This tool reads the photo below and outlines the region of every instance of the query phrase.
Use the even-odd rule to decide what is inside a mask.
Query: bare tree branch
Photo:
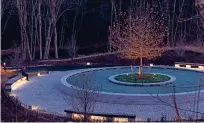
[[[88,121],[88,118],[89,114],[93,112],[95,105],[97,97],[97,93],[98,87],[95,87],[91,80],[89,75],[85,73],[83,73],[83,75],[76,80],[75,83],[77,83],[77,85],[80,85],[80,88],[77,89],[71,98],[71,100],[68,100],[67,96],[64,92],[63,95],[64,95],[64,99],[67,103],[67,104],[72,106],[73,110],[74,110],[80,114],[81,118],[81,120],[86,121]],[[76,89],[75,87],[72,89]]]
[[[111,32],[109,39],[111,42],[113,49],[117,51],[123,51],[119,56],[123,58],[130,59],[135,59],[140,58],[140,73],[138,74],[142,74],[142,58],[146,58],[150,59],[159,56],[163,53],[165,49],[164,47],[165,45],[163,39],[164,41],[164,33],[165,29],[166,29],[161,20],[161,19],[156,16],[156,12],[152,9],[154,8],[141,9],[145,7],[141,6],[135,9],[130,9],[128,16],[125,12],[122,16],[124,19],[121,24],[117,22],[113,27],[114,28],[110,28],[109,32]]]

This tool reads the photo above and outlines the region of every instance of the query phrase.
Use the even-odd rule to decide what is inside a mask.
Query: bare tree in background
[[[204,14],[202,15],[201,15],[200,19],[197,19],[196,24],[197,28],[196,29],[197,34],[196,32],[197,35],[196,36],[196,42],[195,40],[196,43],[194,44],[201,48],[203,48],[204,46]],[[200,12],[201,13],[201,10],[204,10],[204,8],[200,8],[200,10],[198,9],[196,13],[196,14],[198,17]],[[203,3],[199,3],[202,5],[204,5],[204,1]],[[203,23],[198,23],[201,21]],[[203,14],[204,12],[204,11],[202,11]]]
[[[26,60],[26,56],[28,55],[30,60],[35,59],[35,57],[36,47],[39,46],[40,55],[40,59],[44,58],[45,59],[49,59],[50,47],[52,41],[54,42],[55,56],[55,58],[59,58],[58,53],[58,43],[57,30],[56,25],[57,27],[57,22],[62,15],[67,11],[73,8],[71,5],[75,3],[74,0],[27,0],[29,1],[23,0],[15,0],[15,6],[16,6],[19,18],[19,23],[21,31],[21,44],[23,56]],[[43,44],[44,46],[44,57],[43,54]],[[45,45],[41,42],[45,41]]]
[[[117,3],[117,1],[118,0],[109,0],[111,4],[111,14],[110,21],[111,25],[110,23],[110,28],[114,27],[113,26],[113,23],[116,22],[120,22],[120,16],[122,9],[122,0],[119,0],[118,2],[120,3]],[[109,40],[109,52],[112,52],[112,42]],[[111,37],[112,35],[110,31],[110,35],[109,39],[111,39],[113,38]]]
[[[23,59],[26,59],[27,57],[27,55],[30,60],[36,59],[35,58],[36,45],[38,38],[38,29],[37,22],[38,13],[37,15],[38,5],[38,1],[36,0],[27,0],[29,1],[21,0],[15,0],[15,4],[17,11],[19,19],[20,30],[21,36],[21,50],[23,57]]]
[[[73,1],[71,0],[51,0],[51,10],[52,22],[54,34],[54,38],[55,54],[55,58],[57,59],[59,58],[58,53],[58,44],[57,29],[56,27],[58,19],[68,10],[70,9],[70,5],[71,5]]]
[[[89,13],[96,11],[99,6],[89,9],[91,10],[86,10],[85,6],[87,2],[87,0],[75,0],[74,5],[74,16],[72,25],[72,29],[70,41],[69,39],[67,43],[68,44],[68,48],[69,56],[73,57],[72,58],[76,57],[77,53],[77,40],[80,28],[81,28],[81,26],[84,16],[88,14]]]
[[[76,0],[75,2],[76,6],[75,11],[75,15],[73,21],[72,28],[71,41],[70,39],[71,43],[70,42],[71,46],[70,48],[71,54],[71,56],[72,58],[76,56],[77,50],[76,43],[78,35],[79,29],[80,29],[83,18],[85,12],[84,11],[84,5],[86,4],[87,0]]]
[[[6,28],[9,20],[13,12],[13,1],[11,0],[1,0],[1,31],[1,35],[3,35]],[[4,19],[4,21],[2,21],[3,17]],[[5,14],[6,13],[8,14]]]
[[[41,11],[42,1],[39,1],[38,4],[38,15],[37,13],[38,18],[37,16],[38,22],[37,21],[38,24],[38,28],[37,26],[38,32],[38,36],[37,34],[38,41],[37,42],[39,47],[40,59],[44,58],[43,57],[42,44],[42,15]]]
[[[58,53],[58,43],[57,30],[56,25],[57,27],[57,22],[62,15],[67,11],[71,9],[71,4],[74,4],[71,2],[75,2],[72,0],[44,0],[44,7],[48,8],[46,9],[45,10],[44,15],[46,18],[46,25],[44,25],[45,30],[47,30],[46,34],[45,32],[46,41],[45,46],[44,59],[48,59],[49,57],[50,46],[52,39],[53,36],[54,38],[55,55],[55,58],[59,58]],[[47,26],[48,24],[48,28]]]
[[[21,39],[21,50],[23,58],[24,59],[26,59],[27,49],[29,47],[25,46],[27,45],[27,40],[28,42],[26,35],[27,31],[26,33],[27,18],[27,4],[26,2],[28,1],[22,0],[16,0],[15,3],[17,9],[19,20],[20,29]],[[31,59],[31,56],[30,57]]]
[[[202,26],[204,29],[204,1],[202,0],[195,0],[195,4],[201,18]]]
[[[90,76],[85,73],[82,73],[84,74],[75,81],[79,86],[80,84],[80,90],[76,90],[76,91],[71,98],[71,100],[70,100],[65,96],[65,98],[64,98],[67,103],[67,104],[71,105],[73,109],[77,112],[81,113],[83,115],[80,115],[82,120],[84,121],[88,121],[89,116],[90,115],[88,114],[93,112],[97,97],[97,93],[98,87],[94,87],[94,85],[91,80]],[[63,94],[65,95],[67,94]]]
[[[124,18],[123,22],[121,23],[117,23],[112,27],[114,28],[110,28],[111,35],[111,39],[109,38],[112,42],[113,49],[120,52],[119,56],[123,58],[131,59],[135,59],[140,58],[139,76],[140,75],[142,75],[142,58],[146,58],[150,59],[161,55],[164,51],[164,45],[163,41],[164,37],[164,32],[166,28],[164,27],[162,22],[161,19],[156,16],[155,15],[155,11],[151,8],[143,9],[146,8],[141,6],[136,9],[130,9],[129,15],[123,14]]]
[[[50,0],[44,0],[41,4],[41,6],[43,7],[39,8],[41,12],[42,13],[39,13],[41,17],[42,20],[38,20],[42,22],[42,24],[44,32],[41,32],[42,37],[44,37],[43,41],[44,40],[45,41],[44,48],[44,52],[43,59],[48,59],[49,57],[50,45],[52,37],[53,32],[52,29],[52,24],[51,13],[51,9]]]
[[[9,57],[9,61],[11,65],[12,66],[17,69],[16,70],[16,72],[18,76],[19,69],[22,67],[23,63],[24,60],[23,60],[20,47],[18,47],[16,42],[14,40],[13,43],[14,46],[13,49],[13,54]]]
[[[64,48],[64,44],[65,32],[65,28],[66,24],[65,15],[63,15],[61,25],[62,23],[61,28],[60,35],[59,48],[59,49],[63,49]]]
[[[33,60],[31,59],[35,59],[35,56],[36,46],[38,38],[37,39],[38,35],[38,29],[37,25],[38,19],[37,20],[38,16],[38,12],[37,14],[38,6],[38,1],[36,0],[30,0],[27,4],[27,23],[26,28],[27,32],[26,30],[27,34],[26,35],[27,39],[27,43],[28,47],[27,45],[29,51],[28,51],[30,59]]]
[[[11,1],[9,0],[1,0],[1,18],[3,16],[9,5]]]

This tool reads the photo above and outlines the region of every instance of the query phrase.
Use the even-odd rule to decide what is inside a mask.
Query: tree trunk
[[[175,46],[174,39],[174,30],[175,32],[174,27],[175,15],[174,15],[176,11],[176,1],[178,0],[174,0],[173,13],[172,22],[172,26],[171,24],[172,28],[171,41],[172,45]]]
[[[116,23],[118,20],[117,13],[118,15],[117,10],[115,3],[113,7],[114,7],[114,11],[115,15],[114,13],[115,17],[114,15],[115,18]]]
[[[32,56],[30,47],[29,42],[29,37],[28,33],[29,34],[26,29],[28,25],[28,17],[27,2],[24,0],[16,0],[16,6],[18,10],[19,17],[19,21],[21,33],[21,45],[22,51],[21,51],[22,53],[23,59],[26,59],[27,57],[28,54],[30,60],[32,60]],[[33,27],[32,25],[31,27]]]
[[[17,1],[16,5],[17,3],[16,7],[17,5],[18,11],[19,17],[18,15],[19,19],[20,30],[21,38],[21,48],[22,58],[25,59],[26,59],[26,49],[25,44],[24,29],[23,28],[24,22],[22,14],[23,12],[23,6],[24,8],[23,2],[19,0],[20,1],[17,0],[16,3]]]
[[[202,0],[195,0],[195,5],[200,16],[201,24],[204,29],[204,1]]]
[[[57,39],[57,33],[56,24],[54,28],[54,32],[55,40],[54,38],[55,51],[55,58],[58,59],[59,58],[58,54],[58,50]]]
[[[114,27],[113,26],[113,2],[111,0],[111,24],[110,28]],[[111,42],[113,41],[110,40],[109,43],[109,52],[113,51],[111,49],[112,47]],[[112,32],[110,30],[110,38],[111,40],[112,38]]]
[[[40,59],[42,59],[42,26],[41,13],[41,2],[39,2],[38,7],[38,14],[39,18],[38,16],[39,26],[39,45],[40,55]]]
[[[57,36],[56,21],[57,21],[56,18],[57,20],[56,15],[56,9],[57,5],[56,7],[57,3],[57,0],[52,0],[52,2],[51,7],[52,5],[51,10],[52,20],[54,35],[54,39],[55,53],[55,58],[58,59],[58,51]]]
[[[64,32],[65,34],[64,26],[65,20],[65,16],[63,16],[62,24],[61,29],[60,42],[59,48],[62,49],[63,49],[64,39]]]
[[[29,30],[27,31],[31,34],[29,35],[30,37],[28,43],[29,46],[30,44],[30,49],[32,59],[33,57],[33,47],[34,49],[33,42],[33,30],[34,18],[35,14],[34,11],[35,13],[33,0],[31,1],[31,5],[32,6],[28,5],[28,10],[29,8],[31,12],[30,16],[32,17],[28,18],[30,17],[27,18],[32,20],[30,20]],[[29,10],[28,11],[29,13]]]
[[[86,109],[85,108],[84,115],[84,122],[88,122],[89,118],[88,120],[88,114]]]
[[[50,47],[50,46],[52,39],[53,33],[53,29],[51,29],[51,33],[49,37],[48,38],[48,45],[47,49],[48,47],[47,54],[47,59],[49,59]],[[52,28],[52,27],[51,26],[51,28]]]
[[[168,32],[167,36],[169,36],[167,38],[168,44],[171,48],[171,39],[170,35],[171,37],[170,32],[171,20],[170,9],[169,5],[169,1],[167,1],[167,10],[168,18],[167,16],[168,20],[168,25],[167,23],[168,27]]]
[[[140,56],[140,61],[139,72],[139,76],[143,75],[142,74],[142,70],[143,64],[142,66],[143,63],[142,56]]]
[[[76,57],[76,32],[77,34],[76,30],[77,30],[76,24],[77,18],[79,11],[80,8],[77,8],[76,11],[73,23],[72,34],[71,44],[72,52],[72,58]]]
[[[179,14],[177,18],[176,26],[174,32],[172,32],[173,38],[173,40],[172,40],[176,46],[176,41],[175,43],[176,38],[179,25],[180,22],[178,21],[179,17],[180,19],[183,13],[183,8],[185,1],[186,0],[183,0],[181,4],[182,4],[179,10]],[[173,27],[174,29],[174,25],[172,25]],[[183,24],[183,23],[184,22],[180,23]],[[179,4],[179,6],[180,6],[180,5]],[[174,16],[174,15],[173,14],[173,16]],[[181,28],[181,30],[182,30],[182,29]]]
[[[24,41],[25,42],[23,33],[23,29],[21,25],[20,27],[21,39],[21,49],[22,57],[25,61],[26,57],[26,51],[24,45],[25,47],[24,43],[25,45]],[[21,19],[20,20],[21,22]]]
[[[84,113],[84,122],[87,122],[87,115],[88,114]]]
[[[142,56],[143,58],[142,54],[143,55],[142,51],[142,47],[140,47],[140,61],[139,74],[138,72],[139,76],[142,76],[142,71],[143,61]]]
[[[51,21],[49,21],[49,25],[46,36],[46,42],[44,55],[44,59],[48,59],[49,55],[49,49],[50,45],[49,47],[51,36],[53,36],[49,33],[51,33]]]

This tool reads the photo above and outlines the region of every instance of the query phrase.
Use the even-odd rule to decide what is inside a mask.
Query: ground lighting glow
[[[19,88],[24,86],[28,81],[26,81],[26,77],[24,77],[18,80],[14,83],[12,84],[11,89],[13,90],[17,90]]]
[[[42,109],[38,106],[32,106],[31,109],[35,111],[38,110]]]

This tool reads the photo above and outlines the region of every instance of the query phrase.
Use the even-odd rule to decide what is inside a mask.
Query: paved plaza
[[[71,95],[77,91],[62,84],[60,80],[62,77],[67,75],[77,70],[73,70],[71,71],[54,71],[48,74],[40,76],[36,76],[32,77],[29,81],[21,82],[24,83],[15,88],[12,92],[18,95],[19,100],[24,104],[38,106],[46,111],[51,112],[64,113],[64,110],[74,110],[68,101],[72,100]],[[160,120],[162,116],[166,116],[167,119],[171,119],[175,117],[176,113],[173,102],[173,99],[171,95],[167,96],[132,96],[116,95],[98,94],[97,102],[95,104],[93,113],[106,114],[134,115],[136,116],[138,120],[147,120],[147,118],[151,118],[151,120]],[[189,94],[185,95],[180,95],[176,96],[177,101],[180,115],[184,118],[188,118],[193,116],[194,105],[194,94]],[[204,115],[204,95],[202,92],[200,95],[200,100],[199,108],[198,112],[200,112],[199,118],[203,112]]]

